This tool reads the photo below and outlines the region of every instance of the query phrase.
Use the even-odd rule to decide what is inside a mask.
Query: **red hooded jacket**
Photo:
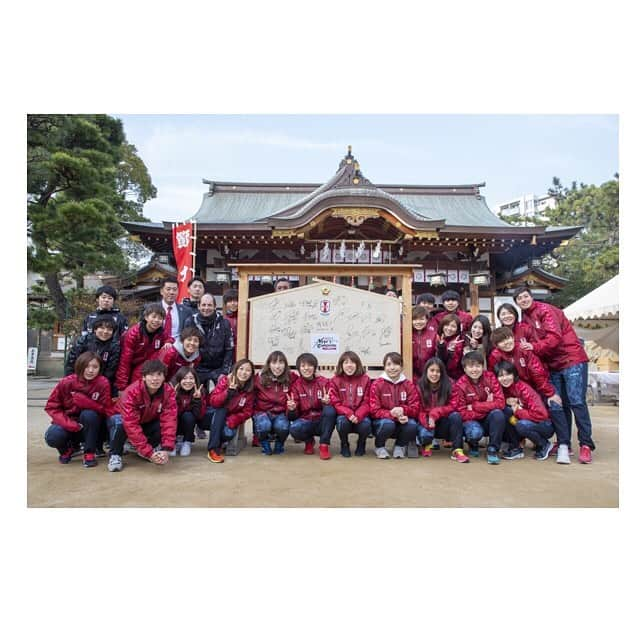
[[[457,334],[451,337],[444,337],[444,344],[436,343],[436,354],[445,364],[448,376],[454,381],[460,378],[464,373],[461,363],[464,346],[464,340]],[[450,343],[457,340],[455,348],[453,352],[448,350]]]
[[[549,413],[539,395],[535,392],[531,386],[521,380],[517,380],[510,387],[502,389],[506,398],[517,398],[523,409],[517,409],[514,413],[517,419],[528,420],[535,422],[542,422],[549,419]]]
[[[291,394],[296,404],[296,409],[293,413],[295,418],[313,421],[320,419],[323,407],[322,398],[325,393],[328,392],[329,380],[323,376],[317,375],[311,380],[306,380],[300,375],[291,386]]]
[[[163,450],[169,451],[173,450],[175,446],[177,423],[177,408],[174,389],[168,383],[164,383],[157,393],[151,398],[143,380],[139,379],[128,386],[118,399],[118,407],[122,417],[126,434],[131,443],[143,457],[150,458],[153,453],[153,448],[144,434],[141,425],[159,418],[161,434],[161,446]]]
[[[227,407],[226,423],[230,429],[234,429],[252,416],[254,411],[255,395],[254,391],[247,392],[239,389],[233,390],[229,389],[227,376],[221,374],[215,387],[208,396],[207,402],[209,406],[216,408]]]
[[[495,371],[495,366],[500,362],[504,361],[512,363],[515,367],[521,380],[536,389],[547,398],[555,394],[555,390],[550,381],[549,373],[540,360],[532,350],[523,350],[519,345],[519,343],[515,343],[513,351],[509,352],[504,352],[497,348],[493,349],[489,357],[488,367],[492,373]]]
[[[369,400],[371,409],[371,416],[375,419],[387,419],[394,420],[390,413],[391,408],[402,407],[406,416],[417,419],[420,411],[420,399],[415,385],[402,374],[398,380],[394,383],[383,373],[380,377],[373,381],[370,388]]]
[[[451,395],[444,405],[438,405],[438,396],[437,392],[431,392],[427,398],[425,398],[418,388],[418,392],[420,399],[420,405],[419,422],[426,427],[430,417],[435,422],[443,418],[448,416],[456,410],[452,403],[452,397]]]
[[[289,371],[290,381],[290,385],[282,385],[278,383],[274,383],[267,387],[262,384],[259,372],[254,377],[255,400],[255,405],[254,409],[255,413],[264,412],[275,414],[287,413],[287,395],[291,393],[291,387],[298,377],[297,372]]]
[[[460,413],[463,421],[482,420],[494,409],[502,410],[505,406],[505,400],[502,388],[494,374],[485,370],[479,379],[475,384],[465,373],[454,385],[451,400],[456,411]],[[493,394],[493,400],[488,400],[489,394]],[[469,411],[468,406],[472,406]]]
[[[191,357],[185,357],[181,341],[178,339],[167,351],[160,351],[159,358],[167,368],[167,374],[165,379],[169,381],[173,378],[178,369],[184,366],[191,367],[195,369],[201,361],[201,357],[198,350]]]
[[[129,328],[121,338],[121,348],[120,359],[116,375],[116,386],[121,392],[134,381],[141,379],[141,370],[143,363],[147,360],[158,359],[160,355],[160,350],[165,343],[172,343],[164,333],[164,327],[159,328],[152,336],[142,328],[144,320]]]
[[[432,317],[427,323],[424,329],[419,331],[414,328],[412,331],[412,348],[413,370],[413,380],[415,384],[422,375],[426,362],[435,355],[436,350],[437,330],[438,325]]]
[[[329,383],[329,391],[331,402],[338,414],[348,417],[355,414],[359,423],[370,414],[369,396],[371,383],[369,376],[366,373],[359,376],[334,376]]]
[[[588,362],[588,357],[577,336],[573,327],[561,309],[549,304],[534,300],[529,308],[523,311],[523,321],[532,327],[535,336],[532,342],[536,355],[554,371],[559,371],[581,363]]]
[[[90,409],[104,416],[109,416],[115,413],[111,398],[110,383],[104,376],[100,375],[90,381],[80,378],[75,373],[61,379],[52,391],[45,406],[45,411],[51,418],[53,423],[58,425],[71,432],[78,432],[82,427],[77,420],[82,409]]]

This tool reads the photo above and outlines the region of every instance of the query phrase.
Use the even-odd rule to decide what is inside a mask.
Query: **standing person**
[[[329,385],[329,380],[323,376],[316,374],[318,363],[317,359],[312,353],[302,353],[296,360],[296,368],[300,375],[292,384],[287,404],[288,416],[290,423],[290,434],[296,440],[305,442],[304,454],[313,455],[315,451],[315,436],[319,436],[319,458],[326,461],[331,457],[329,447],[336,420],[336,409],[330,404]]]
[[[110,434],[110,455],[107,469],[111,472],[121,471],[123,467],[122,457],[125,440],[129,439],[139,456],[158,465],[165,465],[169,460],[169,454],[175,447],[177,423],[177,408],[174,389],[165,381],[166,367],[158,360],[146,360],[142,366],[140,379],[135,381],[126,388],[120,397],[116,408],[118,412],[107,420]]]
[[[435,318],[438,323],[448,314],[455,314],[459,319],[461,327],[460,331],[463,332],[468,331],[472,323],[473,319],[470,313],[463,311],[460,307],[461,298],[459,293],[453,290],[447,290],[442,295],[442,303],[445,310],[436,314]]]
[[[255,400],[254,385],[254,366],[251,360],[245,358],[236,362],[228,376],[221,375],[216,386],[209,396],[207,404],[214,409],[211,420],[210,435],[208,445],[208,460],[214,463],[224,463],[224,456],[222,452],[222,444],[234,438],[238,427],[251,417],[253,413]]]
[[[483,315],[478,315],[473,320],[470,328],[468,332],[464,334],[464,341],[463,354],[475,350],[480,352],[483,356],[485,360],[485,368],[491,349],[491,339],[492,329],[489,319]]]
[[[489,436],[489,444],[487,448],[487,462],[494,465],[499,463],[498,452],[501,446],[505,429],[505,420],[503,412],[505,405],[504,395],[501,387],[493,373],[484,370],[484,360],[481,354],[475,351],[471,351],[463,356],[462,363],[464,374],[454,385],[452,404],[462,417],[465,436],[469,444],[471,457],[479,457],[478,442],[484,436]]]
[[[170,457],[178,454],[183,457],[189,456],[195,439],[195,428],[197,421],[203,419],[205,412],[205,405],[202,395],[203,388],[199,381],[196,373],[192,367],[182,366],[175,374],[170,383],[175,392],[177,411],[177,424],[175,448],[169,453]]]
[[[200,348],[204,341],[204,336],[196,327],[188,326],[181,331],[179,339],[166,350],[161,351],[160,359],[167,368],[167,379],[171,380],[180,367],[189,367],[196,368],[201,361]]]
[[[220,375],[229,373],[233,364],[234,344],[230,324],[220,313],[216,311],[215,300],[212,294],[206,292],[201,298],[197,313],[190,316],[186,321],[185,327],[195,326],[204,337],[204,342],[200,348],[201,360],[196,370],[201,381],[207,390],[211,381],[211,386],[215,386]]]
[[[588,357],[577,336],[573,327],[561,309],[549,304],[533,300],[529,287],[521,286],[514,291],[514,300],[523,313],[523,321],[533,328],[535,336],[531,343],[532,349],[548,366],[551,376],[551,382],[561,398],[566,416],[569,409],[573,414],[577,428],[580,448],[579,461],[584,464],[592,463],[592,451],[596,448],[592,438],[592,426],[586,399],[586,392],[588,384]],[[557,456],[568,457],[568,446],[559,444]],[[571,434],[570,413],[568,423],[570,442]]]
[[[205,292],[205,283],[203,279],[197,276],[188,281],[188,287],[189,297],[184,298],[182,301],[182,306],[186,309],[187,315],[190,313],[192,314],[197,312],[200,299]]]
[[[341,444],[341,456],[346,457],[351,457],[348,436],[352,433],[358,434],[355,456],[365,456],[366,441],[371,432],[371,426],[369,396],[371,381],[365,371],[360,358],[356,352],[346,351],[339,357],[336,367],[335,374],[329,383],[329,392],[331,404],[335,407],[337,413],[336,424],[336,429],[339,435]]]
[[[418,394],[413,382],[407,379],[403,372],[403,358],[398,352],[388,352],[383,359],[384,373],[371,384],[369,397],[373,422],[373,431],[375,438],[375,454],[380,459],[386,459],[390,457],[385,445],[387,439],[396,438],[393,453],[393,458],[405,458],[405,448],[410,443],[415,443],[418,426],[417,419],[419,415],[420,403]]]
[[[238,312],[238,291],[235,289],[228,289],[223,295],[222,302],[223,300],[223,314],[229,323],[231,328],[234,344],[236,348],[235,353],[237,353],[237,334]]]
[[[144,308],[142,320],[127,330],[121,340],[121,347],[120,358],[116,375],[116,387],[121,392],[133,382],[141,378],[141,370],[145,361],[159,358],[161,350],[165,344],[171,346],[169,339],[165,334],[163,325],[165,317],[165,311],[160,303],[151,303]]]
[[[101,374],[109,380],[113,396],[117,395],[117,389],[115,383],[115,379],[120,357],[120,337],[116,332],[116,323],[111,316],[98,317],[94,322],[91,333],[84,334],[79,337],[74,346],[70,349],[64,369],[65,376],[70,375],[74,372],[75,364],[81,353],[92,352],[98,356],[101,362]]]
[[[287,278],[281,277],[276,282],[274,287],[274,291],[278,292],[281,291],[285,291],[291,288],[291,286],[290,282]]]
[[[469,462],[469,458],[463,452],[463,426],[461,414],[456,411],[452,403],[452,387],[443,361],[436,357],[432,357],[425,365],[423,374],[418,382],[418,388],[421,404],[417,438],[422,448],[422,455],[429,458],[432,454],[432,443],[435,437],[443,438],[452,443],[451,459],[457,462],[464,463]]]
[[[94,352],[84,352],[76,359],[74,373],[61,379],[52,391],[45,406],[45,412],[52,418],[52,423],[45,433],[45,442],[50,446],[57,449],[59,453],[58,461],[62,464],[68,464],[81,443],[84,444],[83,467],[88,468],[97,466],[96,451],[102,422],[112,411],[110,387],[108,380],[100,374],[101,360]]]
[[[427,361],[435,355],[437,338],[438,338],[437,327],[437,322],[428,319],[428,311],[426,307],[418,305],[412,309],[412,349],[413,371],[413,380],[416,385],[424,371],[424,366]]]
[[[463,355],[464,339],[461,334],[461,322],[457,315],[453,314],[446,314],[440,318],[437,331],[435,355],[441,359],[445,364],[449,377],[455,381],[463,375],[461,360]]]
[[[430,293],[424,293],[417,296],[416,301],[416,306],[420,306],[424,307],[427,311],[427,318],[431,319],[436,312],[436,299],[434,295]]]
[[[117,291],[111,286],[105,285],[100,287],[96,290],[95,297],[97,306],[96,310],[86,316],[83,322],[82,331],[83,336],[93,331],[93,327],[97,319],[112,318],[115,325],[115,333],[117,337],[122,336],[128,328],[128,324],[126,318],[115,305],[117,297]]]
[[[253,416],[253,430],[258,436],[263,455],[284,454],[284,444],[289,434],[289,421],[287,417],[287,407],[290,396],[291,386],[298,376],[295,372],[290,372],[285,354],[281,351],[276,350],[269,354],[260,372],[256,374],[254,382],[255,394],[255,412]],[[270,436],[274,436],[276,440],[274,450],[271,449]]]
[[[171,343],[175,342],[178,338],[187,318],[193,313],[190,307],[185,307],[177,302],[177,298],[179,285],[176,276],[168,276],[162,281],[162,285],[160,289],[161,303],[162,307],[165,312],[165,319],[164,326],[165,332]]]
[[[511,329],[514,335],[516,342],[527,345],[530,350],[530,344],[534,337],[534,333],[532,327],[527,324],[520,321],[518,311],[515,306],[509,303],[504,303],[498,307],[496,314],[501,324],[501,327],[506,327]]]
[[[510,442],[511,448],[503,457],[510,460],[524,458],[524,452],[519,442],[523,439],[529,439],[535,446],[535,459],[541,461],[546,460],[552,448],[552,444],[549,440],[554,431],[547,409],[538,394],[527,384],[519,379],[516,367],[510,362],[502,361],[496,367],[496,374],[505,394],[506,404],[504,411],[506,426],[507,438]]]

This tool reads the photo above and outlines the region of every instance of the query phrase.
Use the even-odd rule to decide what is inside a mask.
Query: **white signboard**
[[[37,362],[38,350],[35,346],[31,348],[28,348],[27,359],[27,371],[35,371],[37,367]]]
[[[332,334],[320,333],[318,334],[311,334],[310,339],[310,352],[316,354],[333,354],[337,358],[340,354],[340,339],[338,334]]]

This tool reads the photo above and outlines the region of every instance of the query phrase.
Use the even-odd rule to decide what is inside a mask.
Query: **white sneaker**
[[[384,447],[378,447],[380,448],[375,448],[375,455],[380,459],[386,459],[390,458],[390,456],[386,448]]]
[[[191,453],[191,443],[187,441],[183,441],[181,445],[179,452],[180,457],[185,457],[190,455]]]
[[[107,466],[108,471],[113,472],[121,471],[123,467],[122,459],[120,455],[112,454],[109,459]]]
[[[395,445],[397,446],[394,446],[393,454],[393,458],[399,459],[401,458],[405,458],[405,448],[402,446]]]
[[[569,450],[568,445],[562,444],[558,446],[556,462],[560,464],[570,464]]]

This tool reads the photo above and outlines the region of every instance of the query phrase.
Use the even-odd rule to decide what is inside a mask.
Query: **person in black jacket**
[[[64,369],[64,375],[71,375],[74,371],[75,363],[81,354],[88,351],[97,354],[101,362],[101,374],[109,380],[113,396],[117,395],[115,384],[115,377],[120,357],[120,338],[116,331],[116,323],[111,316],[98,317],[92,324],[92,333],[81,335],[69,352],[67,358]]]
[[[193,313],[197,312],[200,299],[205,292],[205,284],[204,280],[197,276],[194,276],[188,283],[189,297],[182,299],[182,305]]]
[[[221,374],[227,375],[230,371],[234,361],[234,343],[229,322],[216,309],[213,294],[205,293],[200,300],[198,312],[185,320],[184,328],[195,325],[205,337],[204,344],[199,348],[202,359],[196,369],[201,383],[205,385],[205,390],[210,380],[215,384]]]
[[[128,323],[126,318],[114,304],[117,297],[117,293],[115,289],[109,285],[105,285],[98,288],[95,295],[97,307],[95,311],[86,316],[83,322],[82,335],[86,335],[91,333],[97,319],[106,317],[113,318],[115,325],[115,332],[117,337],[121,336],[128,329]]]

